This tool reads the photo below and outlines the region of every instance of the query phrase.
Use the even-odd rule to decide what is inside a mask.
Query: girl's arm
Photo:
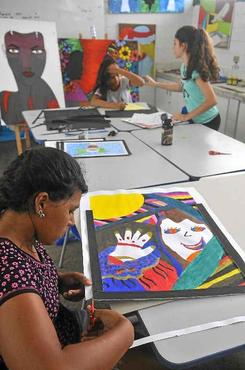
[[[116,73],[120,75],[125,76],[130,81],[130,85],[140,87],[145,85],[145,79],[140,76],[136,74],[125,69],[121,68],[116,64],[112,64],[108,67],[108,71],[111,73]]]
[[[100,337],[72,345],[62,348],[59,341],[53,324],[39,295],[34,293],[23,293],[11,298],[2,304],[0,311],[0,353],[9,369],[14,370],[18,370],[22,369],[29,370],[58,370],[111,370],[127,350],[132,343],[133,339],[133,328],[130,322],[124,317],[114,311],[106,310],[96,310],[95,315],[101,318],[105,327],[105,332]]]
[[[183,91],[182,90],[181,80],[180,80],[177,82],[160,82],[156,81],[151,77],[147,75],[145,78],[146,86],[152,86],[150,87],[160,88],[171,91],[179,92]]]
[[[202,113],[203,113],[217,104],[217,102],[215,94],[211,84],[208,82],[203,81],[201,78],[195,79],[197,84],[201,90],[205,98],[204,102],[197,108],[192,111],[187,113],[188,114],[174,113],[172,117],[176,120],[184,121],[192,119],[196,116]]]
[[[91,105],[95,107],[108,108],[113,109],[124,110],[126,106],[126,103],[124,102],[117,102],[119,103],[112,102],[108,102],[100,98],[98,95],[94,94],[91,99],[90,102]]]

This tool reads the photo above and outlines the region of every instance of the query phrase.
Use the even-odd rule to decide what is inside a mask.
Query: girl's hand
[[[157,83],[156,82],[153,78],[148,75],[147,74],[144,78],[146,85],[147,86],[156,87]]]
[[[115,109],[124,110],[127,104],[128,103],[122,102],[118,102],[120,103],[115,103]]]
[[[81,273],[77,272],[69,272],[65,273],[59,273],[59,282],[58,280],[59,293],[63,295],[65,299],[77,301],[83,299],[84,297],[84,285],[88,286],[92,284],[92,282]]]
[[[118,74],[120,68],[119,67],[116,63],[112,64],[108,67],[108,72],[111,74]]]
[[[180,121],[182,122],[187,121],[191,118],[188,118],[188,114],[181,114],[183,113],[176,112],[177,113],[173,113],[172,117],[174,122],[175,121]]]

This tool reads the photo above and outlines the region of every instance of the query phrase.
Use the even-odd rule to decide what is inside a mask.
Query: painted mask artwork
[[[89,195],[90,209],[94,212],[87,211],[87,228],[94,298],[101,299],[123,299],[172,298],[232,293],[245,291],[245,263],[235,249],[217,226],[202,204],[197,204],[191,194],[185,191],[162,192],[150,193],[121,193]]]
[[[18,89],[18,92],[6,91],[2,91],[0,95],[2,118],[8,126],[23,121],[22,111],[27,110],[45,108],[56,108],[60,106],[52,90],[46,81],[42,77],[46,62],[46,53],[43,36],[41,32],[22,33],[14,31],[10,31],[5,34],[4,38],[7,60],[10,67],[14,75]]]

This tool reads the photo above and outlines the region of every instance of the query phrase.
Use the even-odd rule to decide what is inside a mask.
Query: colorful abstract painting
[[[212,1],[206,0],[200,0],[200,7],[198,23],[198,28],[204,28],[209,33],[213,40],[214,46],[221,48],[228,48],[230,44],[231,35],[232,27],[232,18],[234,7],[235,0],[216,0]]]
[[[180,13],[184,11],[184,0],[108,0],[108,5],[109,13]]]
[[[71,38],[67,39],[58,39],[59,51],[61,66],[63,84],[66,106],[74,106],[78,105],[82,101],[86,101],[87,97],[80,86],[79,82],[81,78],[83,65],[83,53],[81,44],[79,39]]]
[[[64,107],[64,96],[60,68],[56,29],[55,23],[51,22],[45,22],[10,19],[1,19],[0,28],[0,44],[3,46],[0,51],[1,74],[0,75],[0,97],[1,115],[4,122],[10,126],[24,121],[21,111],[35,109]]]
[[[105,55],[108,54],[112,56],[121,68],[124,68],[135,73],[138,73],[138,60],[139,56],[138,49],[138,44],[136,41],[116,40],[107,40],[85,39],[80,40],[83,51],[83,60],[82,75],[79,84],[84,93],[88,96],[92,93],[95,86],[98,71],[101,63]],[[138,87],[131,88],[131,94],[133,102],[139,101],[139,96]]]
[[[156,29],[156,25],[128,24],[119,24],[119,39],[124,40],[130,40],[138,42],[139,52],[139,75],[144,76],[148,75],[155,76],[155,51]]]
[[[123,140],[118,140],[112,141],[112,140],[106,141],[95,141],[73,142],[64,142],[64,151],[73,157],[77,158],[94,157],[119,156],[129,155],[129,152],[125,143]]]
[[[95,299],[125,299],[170,298],[190,297],[245,292],[245,261],[239,253],[239,248],[225,234],[223,229],[219,227],[205,207],[199,194],[192,189],[171,189],[167,190],[156,188],[152,191],[123,191],[91,193],[82,201],[82,207],[86,210],[87,228],[83,229],[83,246],[89,250],[93,288],[93,295]]]

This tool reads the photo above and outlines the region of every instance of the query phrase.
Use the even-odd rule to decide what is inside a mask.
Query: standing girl
[[[131,72],[119,67],[115,61],[110,55],[106,55],[100,67],[97,77],[96,84],[93,95],[90,102],[93,106],[105,108],[119,109],[122,110],[126,107],[126,104],[132,102],[130,93],[129,88],[131,86],[142,86],[146,83],[143,78]]]
[[[220,120],[220,116],[218,111],[216,98],[210,81],[217,80],[219,73],[219,69],[213,47],[211,39],[205,30],[190,26],[183,26],[176,32],[175,36],[173,49],[176,58],[182,58],[182,63],[180,69],[181,79],[175,83],[163,83],[157,82],[150,77],[146,75],[146,81],[149,86],[162,88],[168,90],[181,92],[182,90],[186,106],[182,113],[173,113],[174,120],[183,121],[189,121],[193,123],[199,123],[216,130],[219,130]]]

